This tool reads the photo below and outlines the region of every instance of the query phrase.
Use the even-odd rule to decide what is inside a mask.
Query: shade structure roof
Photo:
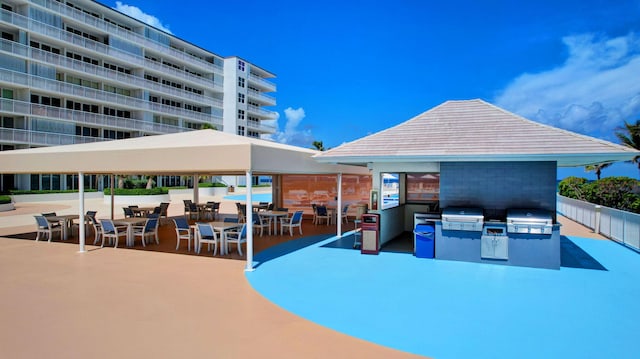
[[[372,162],[448,162],[471,161],[556,161],[558,166],[581,166],[605,162],[626,161],[638,156],[640,152],[631,148],[535,122],[509,112],[482,100],[448,101],[409,120],[393,127],[315,155],[315,159],[324,163],[333,163],[364,164]]]
[[[204,174],[244,174],[250,170],[254,175],[287,173],[294,174],[326,174],[335,173],[368,174],[367,170],[360,167],[318,163],[311,157],[319,151],[226,133],[208,129],[171,134],[92,143],[25,149],[0,152],[0,173],[71,173],[100,174],[181,175]]]

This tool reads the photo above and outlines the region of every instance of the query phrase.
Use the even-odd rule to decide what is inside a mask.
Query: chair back
[[[123,209],[125,216],[130,217],[134,216],[134,214],[130,207],[123,207]]]
[[[87,216],[91,218],[95,219],[95,217],[97,213],[97,211],[88,211],[86,212],[86,216]]]
[[[147,219],[144,230],[145,232],[149,232],[154,231],[157,227],[158,222],[158,218],[150,218],[148,219]]]
[[[215,210],[219,210],[220,206],[221,203],[219,202],[214,202],[213,209]]]
[[[171,203],[163,202],[160,204],[161,210],[161,215],[163,216],[167,216],[167,211],[170,204]]]
[[[274,209],[275,205],[272,203],[270,203],[267,208],[267,210],[272,211]]]
[[[288,208],[283,207],[279,207],[275,209],[277,210],[275,211],[288,212]]]
[[[247,232],[247,227],[246,223],[242,225],[242,228],[238,236],[238,239],[241,239],[246,238]]]
[[[196,225],[200,234],[201,238],[206,239],[217,239],[216,233],[211,225],[207,223],[201,223],[197,222]]]
[[[50,212],[48,213],[42,213],[42,216],[47,217],[55,216],[57,215],[56,212]]]
[[[156,218],[156,219],[160,217],[160,214],[158,213],[152,213],[148,215],[147,218]]]
[[[229,217],[225,217],[223,220],[223,222],[230,223],[239,223],[239,222],[238,218]]]
[[[316,212],[318,216],[327,216],[327,210],[326,206],[316,206]]]
[[[349,206],[348,204],[344,206],[342,212],[344,214],[346,214],[348,210]]]
[[[47,228],[49,227],[49,223],[45,217],[46,216],[39,215],[41,216],[35,215],[37,216],[34,216],[37,222],[38,227],[41,228]]]
[[[139,206],[137,205],[129,205],[128,208],[139,208]]]
[[[155,214],[160,215],[162,212],[162,208],[160,206],[156,206],[158,207],[155,207],[152,213],[153,214]]]
[[[189,225],[187,221],[184,217],[178,217],[173,219],[175,224],[175,227],[178,229],[189,229]]]
[[[107,233],[115,233],[115,227],[112,221],[108,219],[104,219],[100,221],[104,232]]]
[[[190,202],[188,206],[189,210],[189,211],[194,212],[198,212],[198,207],[196,203]]]
[[[302,219],[303,211],[296,211],[293,216],[291,222],[292,224],[296,224],[300,223]]]

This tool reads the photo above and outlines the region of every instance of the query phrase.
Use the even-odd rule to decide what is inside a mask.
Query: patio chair
[[[171,203],[166,202],[162,202],[160,203],[161,211],[160,218],[163,219],[168,219],[168,208],[170,204]]]
[[[57,223],[52,223],[47,220],[45,216],[39,215],[41,216],[34,216],[36,220],[37,224],[37,233],[35,241],[39,241],[41,233],[48,238],[48,242],[51,242],[54,233],[58,233],[61,239],[62,237],[62,227]]]
[[[241,245],[242,243],[246,243],[247,225],[248,224],[244,223],[239,231],[226,231],[226,246],[227,244],[226,252],[229,253],[228,245],[231,243],[236,245],[240,256],[243,256]]]
[[[288,212],[289,210],[288,208],[284,207],[278,207],[274,210],[277,211],[284,212]]]
[[[148,218],[146,221],[144,226],[132,226],[134,242],[136,237],[140,237],[144,248],[146,246],[145,239],[154,235],[156,244],[159,244],[158,229],[158,224],[159,218]]]
[[[313,215],[312,222],[315,224],[313,225],[317,224],[317,205],[314,203],[312,203],[311,205],[312,207]]]
[[[176,237],[177,239],[176,250],[178,250],[181,240],[187,240],[188,244],[188,249],[190,252],[191,242],[193,238],[193,234],[189,225],[187,221],[184,217],[179,217],[173,219],[175,225]]]
[[[239,222],[245,222],[246,220],[246,205],[239,202],[236,202],[237,212]]]
[[[267,228],[269,231],[269,235],[271,235],[271,217],[265,217],[261,216],[258,212],[258,214],[254,214],[253,221],[253,230],[260,230],[260,238],[261,236],[262,238],[264,229]]]
[[[239,219],[235,217],[225,217],[223,220],[223,222],[228,223],[239,223]]]
[[[327,225],[329,225],[331,220],[331,218],[327,210],[326,206],[316,206],[316,214],[315,218],[316,220],[314,224],[316,225],[321,222],[319,221],[326,220]]]
[[[123,207],[123,210],[125,218],[133,218],[135,215],[131,208],[127,207]]]
[[[204,208],[204,212],[203,215],[205,218],[209,218],[214,221],[217,215],[217,211],[219,210],[219,203],[211,201],[210,201],[208,202],[207,202]]]
[[[290,236],[294,235],[293,234],[293,228],[298,226],[300,234],[302,235],[302,219],[303,211],[296,211],[293,215],[292,217],[282,218],[280,220],[281,235],[283,235],[285,227],[289,227]]]
[[[89,222],[92,226],[94,233],[94,240],[93,244],[96,245],[98,242],[102,233],[102,229],[101,225],[97,220],[94,215],[92,216],[88,214],[87,217],[89,221]]]
[[[201,248],[203,243],[207,243],[210,249],[210,244],[214,244],[214,251],[213,253],[214,257],[217,253],[218,243],[218,237],[214,229],[211,224],[207,223],[203,223],[197,222],[196,225],[198,232],[196,243],[196,253],[200,254]]]
[[[114,248],[117,248],[120,237],[124,237],[126,242],[127,232],[127,228],[122,226],[115,226],[112,220],[108,219],[102,219],[100,223],[102,227],[102,240],[101,247],[104,247],[104,243],[107,238],[111,243],[115,242]]]
[[[344,219],[345,223],[349,223],[348,218],[347,211],[348,213],[349,206],[348,204],[343,207],[341,217],[343,221]]]
[[[131,205],[127,207],[130,208],[135,217],[142,217],[142,212],[136,212],[132,210],[136,209],[140,207],[137,205]]]
[[[42,213],[42,216],[47,217],[55,216],[57,215],[56,212],[49,212],[47,213]]]
[[[185,199],[184,201],[183,199],[184,207],[184,214],[186,218],[187,214],[188,213],[190,212],[190,204],[193,203],[192,200]]]
[[[274,203],[270,203],[267,207],[268,212],[269,211],[273,211],[275,206]]]

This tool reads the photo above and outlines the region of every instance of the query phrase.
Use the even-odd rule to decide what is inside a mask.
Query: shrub
[[[6,195],[0,195],[0,204],[7,204],[12,202],[11,197]]]
[[[558,188],[559,194],[566,197],[577,199],[586,200],[583,192],[584,190],[584,186],[588,181],[584,178],[571,176],[564,179],[559,183]]]
[[[635,192],[638,187],[638,181],[634,179],[626,177],[607,177],[584,185],[584,191],[587,201],[593,203],[612,208],[629,211],[633,211],[634,203],[640,198]]]
[[[119,188],[114,188],[114,195],[128,195],[132,196],[137,195],[159,195],[168,194],[168,190],[165,188],[156,188],[158,187],[150,189],[140,188],[134,188],[130,189],[126,188],[123,189]],[[105,195],[110,195],[110,189],[105,189],[104,192]]]
[[[222,183],[217,182],[213,183],[209,182],[204,182],[202,183],[198,183],[198,185],[200,188],[217,187],[227,187],[227,185]]]

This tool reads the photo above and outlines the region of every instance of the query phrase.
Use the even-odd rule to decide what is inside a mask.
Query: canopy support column
[[[342,202],[342,173],[338,173],[337,176],[337,206],[336,210],[337,232],[337,237],[341,237],[342,235],[342,209],[343,211]]]
[[[112,174],[113,175],[110,175],[110,200],[111,210],[110,219],[113,220],[114,218],[114,183],[117,178],[118,177]]]
[[[254,271],[253,264],[253,217],[252,194],[252,171],[249,169],[246,173],[246,216],[245,220],[247,240],[246,250],[247,254],[247,262],[246,266],[245,271]]]
[[[199,176],[196,174],[195,173],[192,177],[193,187],[193,200],[195,203],[199,203]]]
[[[84,204],[85,206],[84,200],[85,202],[84,193],[84,176],[83,172],[78,172],[78,182],[79,204],[79,252],[81,253],[86,252],[85,247],[85,235],[86,237],[85,228],[85,219],[84,214],[85,210]]]

